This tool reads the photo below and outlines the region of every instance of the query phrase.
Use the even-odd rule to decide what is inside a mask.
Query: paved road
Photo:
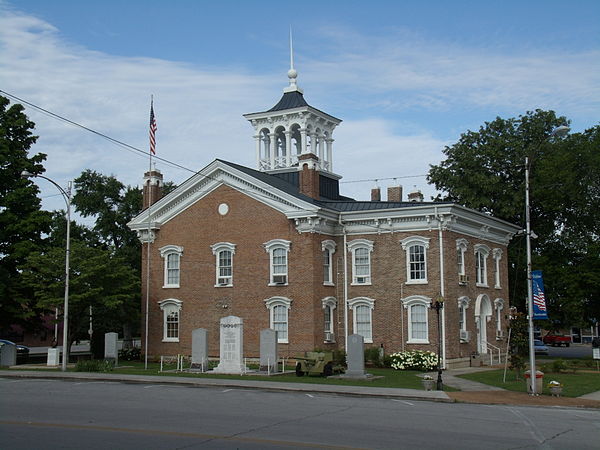
[[[592,348],[591,344],[572,344],[568,347],[554,347],[548,346],[549,352],[549,356],[555,357],[566,358],[577,358],[592,357]]]
[[[3,448],[19,449],[42,448],[88,449],[121,448],[167,449],[174,448],[348,448],[408,448],[431,449],[449,448],[472,449],[544,448],[549,449],[596,449],[600,435],[600,411],[559,408],[537,408],[440,403],[388,399],[346,397],[315,393],[311,394],[208,387],[191,387],[171,385],[1,378],[0,383],[0,434]]]

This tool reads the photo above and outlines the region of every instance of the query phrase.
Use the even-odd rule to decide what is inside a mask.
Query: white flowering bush
[[[437,354],[429,351],[413,350],[415,351],[409,351],[394,353],[390,355],[392,368],[398,370],[418,370],[427,371],[435,369],[437,366]]]

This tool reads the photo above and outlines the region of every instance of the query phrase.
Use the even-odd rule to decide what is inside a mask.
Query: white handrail
[[[493,352],[497,350],[498,356],[498,364],[502,363],[501,353],[501,349],[500,348],[493,345],[488,342],[485,343],[490,351],[490,365],[494,365],[493,360]]]

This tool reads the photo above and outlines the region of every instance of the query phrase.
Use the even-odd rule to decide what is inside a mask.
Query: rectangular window
[[[276,305],[272,307],[272,328],[277,332],[278,342],[288,343],[288,310],[287,306],[283,305]]]
[[[476,284],[483,286],[487,286],[487,279],[486,258],[483,252],[476,252]]]
[[[218,283],[220,285],[230,285],[232,282],[232,252],[228,250],[224,250],[219,252]]]
[[[168,313],[166,317],[166,339],[179,339],[179,315],[177,311],[173,311]]]
[[[167,255],[166,262],[167,265],[166,270],[167,285],[173,286],[175,285],[179,285],[180,265],[180,258],[179,254],[175,253],[171,253]]]
[[[324,308],[324,332],[329,333],[333,332],[332,321],[332,310],[331,306],[327,305]]]
[[[465,271],[464,256],[465,253],[463,249],[461,248],[462,249],[458,249],[457,256],[457,262],[458,274],[461,275],[465,275]]]
[[[365,342],[372,342],[371,310],[369,306],[359,305],[354,309],[356,328],[356,333],[363,336]]]
[[[412,305],[410,310],[411,316],[411,340],[418,341],[428,341],[427,318],[427,307],[424,305]]]
[[[426,280],[425,261],[425,248],[420,245],[414,245],[410,247],[410,280]]]
[[[331,254],[329,250],[325,249],[323,252],[323,282],[326,284],[332,283],[331,268]]]
[[[466,330],[465,318],[466,312],[464,305],[461,304],[459,308],[459,329],[462,331]]]
[[[358,284],[366,284],[370,283],[370,252],[368,248],[358,248],[354,250],[354,282]]]

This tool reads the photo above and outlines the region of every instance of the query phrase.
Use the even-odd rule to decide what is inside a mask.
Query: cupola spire
[[[284,93],[297,91],[298,92],[303,93],[302,89],[298,87],[296,79],[297,79],[297,72],[294,67],[293,48],[292,26],[290,26],[289,40],[290,54],[290,68],[288,72],[289,83],[290,83],[288,87],[284,88]]]

